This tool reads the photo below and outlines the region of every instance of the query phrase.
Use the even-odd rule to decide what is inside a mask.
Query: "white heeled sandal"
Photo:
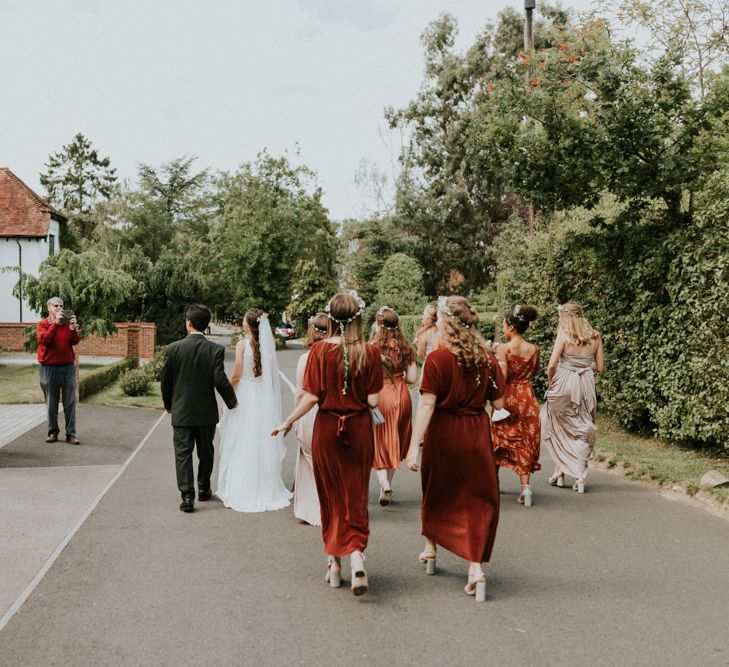
[[[327,571],[325,577],[325,581],[329,583],[330,587],[335,588],[339,588],[341,585],[341,565],[339,557],[329,556],[327,558]],[[337,566],[335,570],[333,564]]]
[[[532,507],[532,492],[528,484],[522,486],[520,495],[517,500],[521,504],[522,504],[526,507]]]
[[[465,593],[470,596],[474,596],[477,602],[485,602],[486,596],[486,578],[483,570],[472,574],[469,574],[466,586],[464,588]]]
[[[556,486],[560,488],[564,488],[564,473],[557,473],[552,476],[548,480],[551,485]]]
[[[419,562],[426,566],[425,571],[427,575],[435,575],[436,571],[436,562],[437,556],[435,551],[426,549],[419,554]]]
[[[366,593],[368,589],[368,580],[364,564],[364,556],[362,552],[358,551],[354,551],[350,556],[351,571],[352,571],[351,587],[352,593],[356,596],[360,596]]]

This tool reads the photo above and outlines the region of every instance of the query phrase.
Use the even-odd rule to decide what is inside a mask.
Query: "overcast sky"
[[[134,178],[139,161],[156,165],[184,154],[199,155],[198,168],[233,170],[265,148],[272,154],[301,152],[293,161],[307,164],[317,172],[332,218],[360,217],[372,204],[354,184],[354,172],[363,157],[389,172],[398,147],[382,116],[386,105],[401,106],[411,100],[422,80],[423,63],[419,38],[426,25],[446,10],[459,20],[461,47],[469,45],[478,31],[508,5],[523,7],[519,0],[0,0],[0,52],[3,64],[0,115],[0,166],[6,166],[43,195],[37,178],[49,154],[69,142],[77,131],[85,134],[103,156],[109,155],[121,178]],[[569,0],[562,5],[589,10],[589,0]]]

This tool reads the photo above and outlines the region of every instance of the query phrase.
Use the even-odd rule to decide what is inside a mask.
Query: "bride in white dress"
[[[221,450],[218,479],[217,495],[227,507],[243,512],[256,512],[281,509],[289,505],[292,494],[285,486],[281,477],[281,466],[286,450],[281,434],[272,438],[271,433],[281,421],[281,397],[278,366],[273,336],[267,316],[261,309],[251,309],[245,313],[243,328],[247,338],[241,338],[236,348],[236,356],[231,382],[236,391],[238,407],[225,413],[221,419]]]

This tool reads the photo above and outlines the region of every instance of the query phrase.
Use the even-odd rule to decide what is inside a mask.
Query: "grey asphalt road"
[[[441,551],[438,576],[426,577],[416,559],[421,548],[418,475],[402,469],[395,477],[395,503],[387,509],[377,505],[375,483],[371,487],[371,538],[366,560],[372,589],[364,598],[354,598],[346,587],[333,591],[324,582],[324,557],[319,529],[297,523],[290,509],[260,514],[238,514],[215,502],[198,504],[194,515],[178,511],[169,420],[164,419],[78,531],[29,598],[0,634],[0,665],[178,665],[184,663],[219,665],[364,664],[479,665],[488,664],[729,665],[729,524],[694,507],[662,498],[655,490],[608,473],[592,472],[586,495],[548,486],[549,461],[534,479],[534,506],[528,510],[516,504],[517,476],[502,470],[502,512],[495,550],[488,568],[488,601],[480,605],[462,592],[467,566],[456,557]],[[299,350],[280,353],[281,369],[292,379]],[[291,484],[296,443],[289,437],[283,477]],[[284,387],[284,410],[291,409],[291,396]]]

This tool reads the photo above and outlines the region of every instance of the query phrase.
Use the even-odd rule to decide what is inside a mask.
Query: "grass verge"
[[[147,395],[133,397],[125,394],[121,388],[120,379],[105,388],[89,397],[82,402],[97,405],[124,407],[149,408],[163,410],[164,408],[160,391],[160,384],[154,381],[151,386],[150,391]]]
[[[651,481],[667,488],[679,487],[689,496],[695,496],[698,492],[725,506],[729,506],[729,487],[712,488],[699,486],[699,482],[702,475],[710,470],[718,470],[729,478],[729,455],[715,454],[691,449],[657,439],[637,436],[623,430],[608,416],[600,415],[598,419],[598,435],[593,457],[598,466],[618,470],[631,479]]]
[[[0,404],[22,404],[43,403],[44,399],[39,383],[39,364],[33,364],[24,366],[9,365],[0,367]],[[80,364],[80,377],[92,373],[103,366],[92,364]]]

